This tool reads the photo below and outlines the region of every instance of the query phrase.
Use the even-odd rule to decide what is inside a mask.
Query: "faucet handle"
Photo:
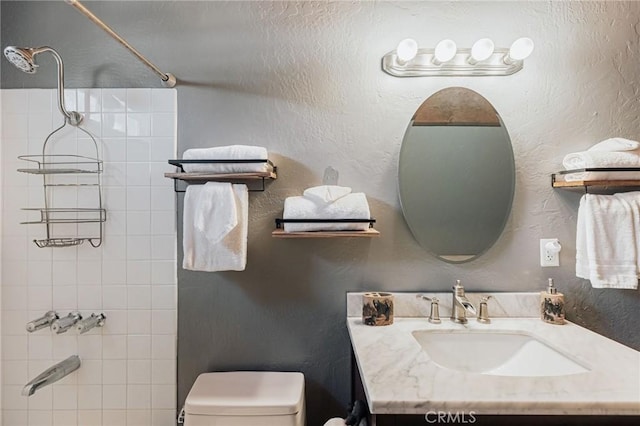
[[[51,330],[57,334],[61,334],[65,332],[83,318],[80,313],[75,311],[70,313],[65,317],[57,319],[51,323]]]
[[[430,315],[429,316],[428,321],[431,323],[436,324],[440,324],[441,322],[440,316],[439,313],[439,299],[435,297],[434,297],[430,299],[431,303]]]
[[[441,320],[439,314],[439,299],[436,297],[431,298],[427,296],[421,294],[417,294],[415,298],[426,300],[431,302],[430,310],[430,314],[428,318],[428,322],[435,324],[440,324]]]
[[[50,326],[52,322],[59,318],[55,311],[48,311],[41,317],[27,323],[26,326],[26,330],[30,333],[41,329]]]
[[[477,320],[478,322],[487,324],[491,322],[488,312],[488,300],[492,298],[492,296],[490,295],[486,295],[481,297],[478,316],[477,315]]]
[[[81,335],[96,327],[101,327],[104,325],[106,318],[103,313],[98,314],[92,313],[89,317],[79,320],[76,324],[76,329]]]
[[[452,289],[455,295],[460,296],[464,296],[465,294],[465,289],[463,285],[461,284],[461,280],[457,279],[459,280],[456,280],[456,284],[452,287]]]

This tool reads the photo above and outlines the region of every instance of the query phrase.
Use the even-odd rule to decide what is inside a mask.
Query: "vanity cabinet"
[[[370,415],[368,426],[409,426],[442,425],[509,426],[597,426],[637,426],[640,422],[640,416],[594,416],[560,415],[556,416],[540,415],[481,415],[475,414],[471,411],[467,412],[457,411],[446,412],[434,410],[421,415],[395,414]],[[358,400],[367,401],[366,396],[354,354],[351,351],[351,388],[352,401]]]
[[[434,324],[427,321],[423,296],[445,300],[452,293],[394,293],[394,324],[383,326],[369,326],[362,321],[363,293],[347,293],[347,327],[352,347],[351,397],[365,401],[371,412],[371,426],[406,426],[436,424],[471,424],[492,426],[565,425],[640,425],[639,352],[569,321],[561,326],[544,323],[539,317],[539,293],[490,293],[493,301],[490,323],[482,323],[471,317],[465,325],[449,321],[452,305],[444,303],[440,307],[441,323]],[[486,294],[466,293],[469,303],[477,307]]]

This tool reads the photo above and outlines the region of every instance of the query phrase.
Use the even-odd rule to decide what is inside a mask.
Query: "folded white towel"
[[[198,149],[188,149],[183,154],[183,159],[188,160],[268,160],[268,152],[266,148],[258,146],[240,145],[231,145],[218,147]],[[236,173],[259,172],[266,172],[271,171],[272,167],[266,163],[194,163],[188,164],[183,164],[184,171],[190,173]]]
[[[325,205],[321,205],[303,196],[289,197],[285,199],[283,219],[370,219],[370,210],[366,197],[364,193],[353,193],[337,199],[335,202]],[[352,230],[366,230],[370,227],[368,222],[360,223],[284,223],[284,232],[317,231]]]
[[[576,243],[576,275],[581,278],[589,279],[594,288],[607,288],[636,289],[638,285],[638,257],[636,232],[640,231],[635,223],[634,209],[626,198],[608,195],[585,194],[581,199],[578,216],[578,223]]]
[[[632,151],[618,152],[594,151],[585,151],[567,154],[563,160],[563,166],[568,170],[597,167],[640,167],[640,155],[636,152]]]
[[[326,204],[334,202],[339,199],[351,193],[352,191],[351,187],[347,187],[332,185],[323,185],[306,189],[303,193],[303,196],[311,200],[321,204]]]
[[[610,138],[600,142],[588,149],[588,151],[612,152],[621,151],[632,151],[636,150],[640,148],[640,142],[618,137]]]
[[[246,266],[248,219],[248,191],[246,185],[233,184],[224,189],[221,184],[215,183],[207,185],[191,185],[187,187],[184,203],[183,220],[183,268],[188,270],[209,271],[223,271],[227,270],[242,271]],[[232,192],[230,197],[227,192]]]

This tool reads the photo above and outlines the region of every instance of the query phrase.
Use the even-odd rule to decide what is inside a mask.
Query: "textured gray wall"
[[[108,2],[87,2],[88,7],[164,70],[178,76],[179,152],[187,148],[236,143],[259,144],[270,148],[280,174],[265,192],[250,195],[249,256],[246,272],[224,273],[179,272],[179,405],[200,372],[233,369],[277,369],[302,371],[306,374],[310,426],[341,413],[349,398],[349,342],[345,326],[345,292],[351,290],[445,290],[458,278],[472,291],[531,291],[541,289],[550,275],[567,297],[569,319],[639,350],[640,295],[639,291],[593,290],[588,282],[575,278],[575,224],[579,195],[549,188],[549,174],[559,168],[562,156],[614,135],[640,139],[639,70],[640,2],[563,3],[539,2]],[[416,244],[402,218],[397,193],[397,158],[408,119],[427,96],[447,86],[466,86],[484,95],[501,114],[511,136],[516,160],[517,180],[514,208],[504,233],[495,246],[477,260],[463,265],[442,264]],[[65,59],[68,87],[159,87],[159,80],[114,41],[64,2],[1,2],[2,45],[53,45]],[[511,77],[397,79],[380,71],[380,58],[401,39],[411,35],[423,46],[433,46],[440,38],[451,37],[461,46],[470,46],[477,38],[490,36],[502,47],[524,34],[536,41],[536,50],[523,71]],[[274,218],[281,216],[283,199],[321,182],[323,170],[330,165],[340,171],[340,183],[367,193],[382,237],[372,240],[278,240],[270,238]],[[56,77],[43,56],[43,70],[34,76],[23,75],[2,60],[2,88],[53,87]],[[560,268],[540,268],[538,261],[538,239],[558,237],[563,245]]]

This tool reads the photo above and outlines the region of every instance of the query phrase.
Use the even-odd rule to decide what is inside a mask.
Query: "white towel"
[[[586,151],[567,154],[563,160],[563,166],[568,170],[587,168],[606,167],[640,167],[640,142],[634,141],[628,139],[616,137],[605,140],[594,145]],[[606,172],[576,172],[563,176],[565,181],[591,180],[593,179],[614,180],[634,179],[628,172]]]
[[[588,149],[588,151],[602,151],[606,152],[627,151],[632,151],[637,150],[640,146],[640,142],[618,137],[610,138],[600,142]]]
[[[337,199],[335,202],[325,205],[321,205],[303,196],[289,197],[285,199],[283,217],[285,219],[370,219],[370,210],[366,197],[364,193],[353,193]],[[370,227],[368,222],[363,222],[359,223],[284,223],[284,232],[317,231],[352,230],[366,230]]]
[[[638,276],[640,279],[640,192],[636,191],[632,192],[629,192],[613,194],[619,199],[627,203],[632,211],[634,235],[636,251],[636,261]],[[637,288],[638,284],[636,281],[636,286],[631,288]]]
[[[576,243],[576,275],[581,278],[589,279],[594,288],[605,288],[636,289],[638,285],[638,261],[637,238],[636,233],[640,231],[634,211],[640,212],[640,204],[632,207],[627,196],[585,194],[580,202]],[[637,198],[633,203],[638,203]],[[640,193],[636,193],[636,199]]]
[[[590,279],[590,270],[589,257],[587,249],[587,234],[586,221],[585,217],[587,214],[586,199],[586,195],[581,197],[577,217],[576,242],[576,276],[580,278]]]
[[[241,271],[246,268],[248,218],[248,191],[246,185],[217,183],[211,182],[204,185],[191,185],[187,187],[184,201],[183,222],[183,268],[188,270],[207,271],[224,271],[228,270]]]
[[[311,200],[321,204],[327,204],[332,203],[341,198],[351,193],[352,191],[351,187],[347,187],[332,185],[323,185],[306,189],[303,193],[303,196]]]
[[[640,155],[635,151],[616,152],[598,151],[585,151],[567,154],[563,160],[563,166],[568,170],[597,167],[640,167]]]
[[[231,183],[215,182],[208,182],[198,191],[198,196],[195,198],[192,189],[189,199],[190,204],[195,203],[193,224],[196,231],[204,235],[210,244],[216,244],[230,232],[238,224],[235,196]]]
[[[268,152],[266,148],[258,146],[240,145],[231,145],[218,147],[198,149],[188,149],[183,154],[183,159],[188,160],[261,160],[268,160]],[[191,163],[183,164],[184,171],[188,173],[236,173],[259,172],[267,172],[272,170],[272,167],[266,163]]]

